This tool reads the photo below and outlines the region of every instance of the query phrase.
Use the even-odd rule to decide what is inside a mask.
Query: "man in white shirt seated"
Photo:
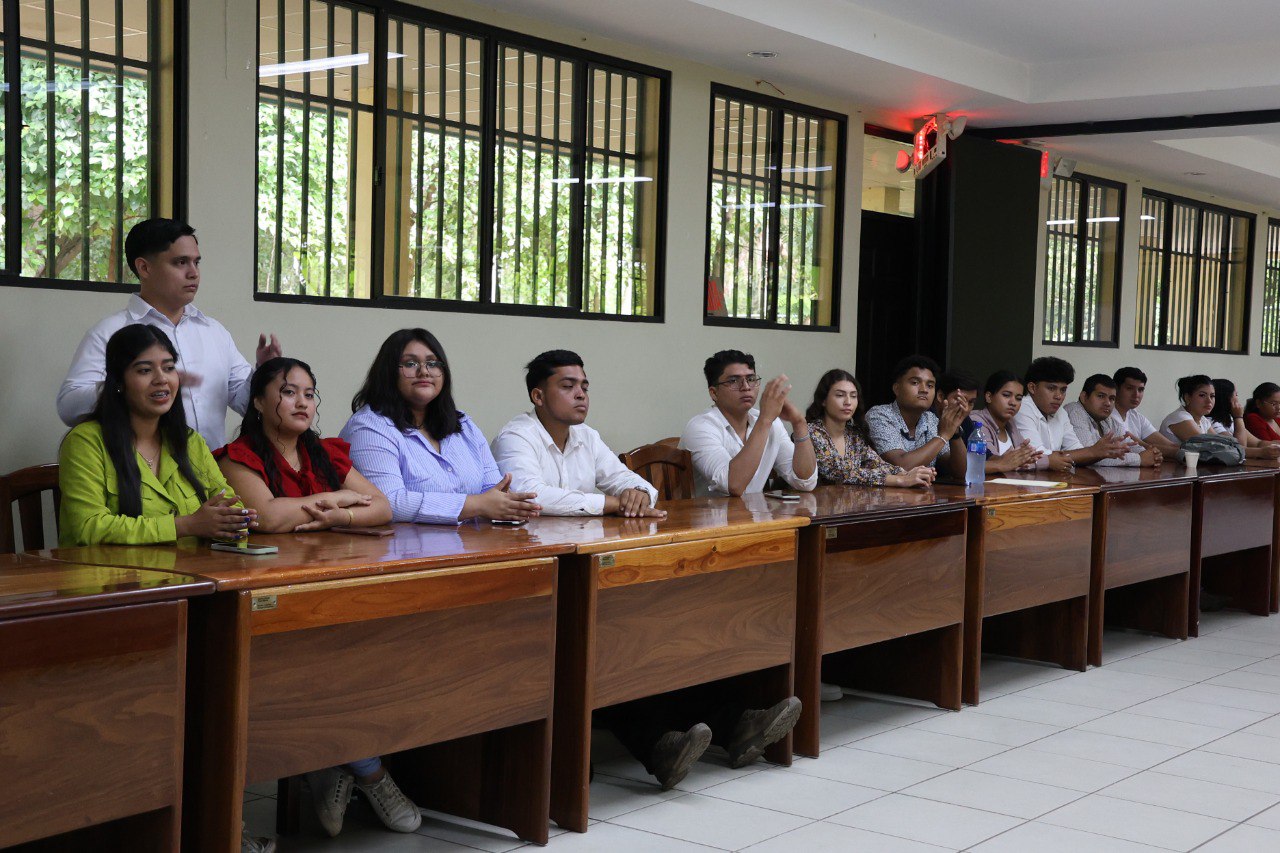
[[[678,445],[692,454],[697,493],[738,496],[762,491],[771,473],[775,472],[797,491],[811,491],[818,483],[816,459],[803,412],[788,399],[789,383],[785,374],[770,381],[760,395],[761,377],[756,374],[753,356],[733,349],[717,352],[705,361],[704,370],[713,407],[689,420]],[[791,422],[792,431],[789,436],[781,421]],[[753,408],[759,395],[760,409]]]
[[[1065,410],[1076,436],[1082,445],[1088,446],[1107,436],[1126,436],[1122,425],[1112,418],[1117,391],[1114,379],[1103,374],[1093,374],[1085,380],[1078,400],[1066,405]],[[1112,466],[1143,467],[1158,466],[1163,459],[1159,448],[1146,448],[1134,441],[1131,449],[1119,458],[1103,458],[1096,461],[1094,466]]]
[[[184,405],[189,425],[203,437],[212,451],[225,445],[225,419],[228,406],[243,416],[249,403],[250,379],[253,369],[238,351],[230,333],[219,323],[192,305],[201,281],[200,266],[201,256],[193,227],[173,219],[154,218],[139,223],[130,230],[124,245],[127,263],[140,281],[140,293],[130,296],[125,308],[95,324],[82,339],[57,397],[58,416],[69,426],[75,425],[94,409],[105,374],[105,346],[112,334],[127,325],[138,322],[163,329],[177,349]],[[274,335],[259,335],[257,364],[282,354]]]
[[[536,493],[544,515],[561,516],[621,515],[628,517],[666,517],[666,513],[655,508],[659,496],[653,486],[623,465],[619,459],[605,444],[597,431],[585,424],[589,408],[589,384],[581,357],[568,350],[553,350],[540,354],[526,365],[526,385],[534,410],[518,415],[505,425],[492,442],[493,454],[502,473],[512,475],[511,490]]]
[[[1116,387],[1115,407],[1111,417],[1119,426],[1121,432],[1148,449],[1157,448],[1166,456],[1179,450],[1179,445],[1168,440],[1150,420],[1139,410],[1148,380],[1146,374],[1137,367],[1127,366],[1116,371],[1113,377]]]
[[[1122,458],[1129,449],[1130,442],[1120,434],[1103,436],[1090,446],[1085,446],[1078,438],[1066,413],[1062,408],[1069,385],[1074,381],[1074,368],[1063,359],[1048,356],[1034,359],[1025,375],[1027,398],[1015,417],[1015,426],[1032,447],[1042,453],[1036,468],[1065,472],[1074,471],[1076,465],[1086,465],[1105,458]]]

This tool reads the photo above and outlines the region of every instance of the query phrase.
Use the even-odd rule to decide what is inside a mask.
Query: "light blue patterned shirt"
[[[399,431],[390,419],[364,406],[354,413],[339,434],[351,445],[351,459],[356,469],[373,483],[389,499],[393,512],[393,521],[455,524],[460,521],[466,496],[489,490],[501,480],[501,475],[483,434],[465,414],[460,413],[462,430],[441,440],[439,453],[432,449],[425,436],[418,430]]]

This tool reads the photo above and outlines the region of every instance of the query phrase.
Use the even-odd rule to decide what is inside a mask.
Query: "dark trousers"
[[[712,743],[726,748],[745,707],[731,692],[726,692],[722,683],[713,682],[640,699],[597,710],[594,716],[594,723],[611,731],[633,756],[645,766],[647,772],[653,773],[653,747],[664,734],[671,731],[684,732],[699,722],[707,724],[712,729]]]

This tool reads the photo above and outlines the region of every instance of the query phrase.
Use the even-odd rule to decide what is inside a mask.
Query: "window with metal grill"
[[[1135,344],[1139,347],[1237,353],[1246,352],[1254,217],[1242,212],[1146,190],[1142,200]]]
[[[704,322],[710,324],[838,330],[838,309],[846,122],[843,116],[742,90],[713,85]]]
[[[148,217],[181,215],[185,178],[179,138],[186,120],[181,101],[173,96],[181,85],[185,51],[177,46],[185,27],[185,3],[168,0],[4,0],[0,5],[0,48],[4,77],[0,151],[5,177],[0,186],[0,271],[0,284],[119,291],[133,289],[123,250],[124,239],[132,225]]]
[[[666,120],[669,74],[430,12],[324,0],[260,0],[257,296],[263,298],[616,319],[661,319]]]
[[[1263,355],[1280,355],[1280,220],[1268,219],[1267,238],[1264,272],[1264,289],[1261,350]]]
[[[1117,345],[1124,185],[1084,175],[1074,175],[1068,178],[1055,177],[1051,188],[1046,226],[1046,263],[1043,338],[1045,343],[1113,346]]]

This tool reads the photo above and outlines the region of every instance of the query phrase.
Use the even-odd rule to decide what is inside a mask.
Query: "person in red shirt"
[[[1262,382],[1255,390],[1245,409],[1245,424],[1250,434],[1263,441],[1280,441],[1280,386],[1272,382]]]
[[[306,362],[280,356],[266,361],[253,374],[250,386],[250,402],[237,438],[216,453],[222,471],[246,506],[257,509],[260,533],[321,530],[341,526],[374,526],[390,522],[393,513],[385,496],[351,465],[348,443],[339,438],[321,439],[314,426],[319,401],[314,374]],[[401,832],[413,832],[421,825],[421,812],[395,784],[377,756],[353,761],[343,766],[306,774],[321,825],[331,837],[340,833],[348,804],[355,790],[359,789],[387,828]]]

